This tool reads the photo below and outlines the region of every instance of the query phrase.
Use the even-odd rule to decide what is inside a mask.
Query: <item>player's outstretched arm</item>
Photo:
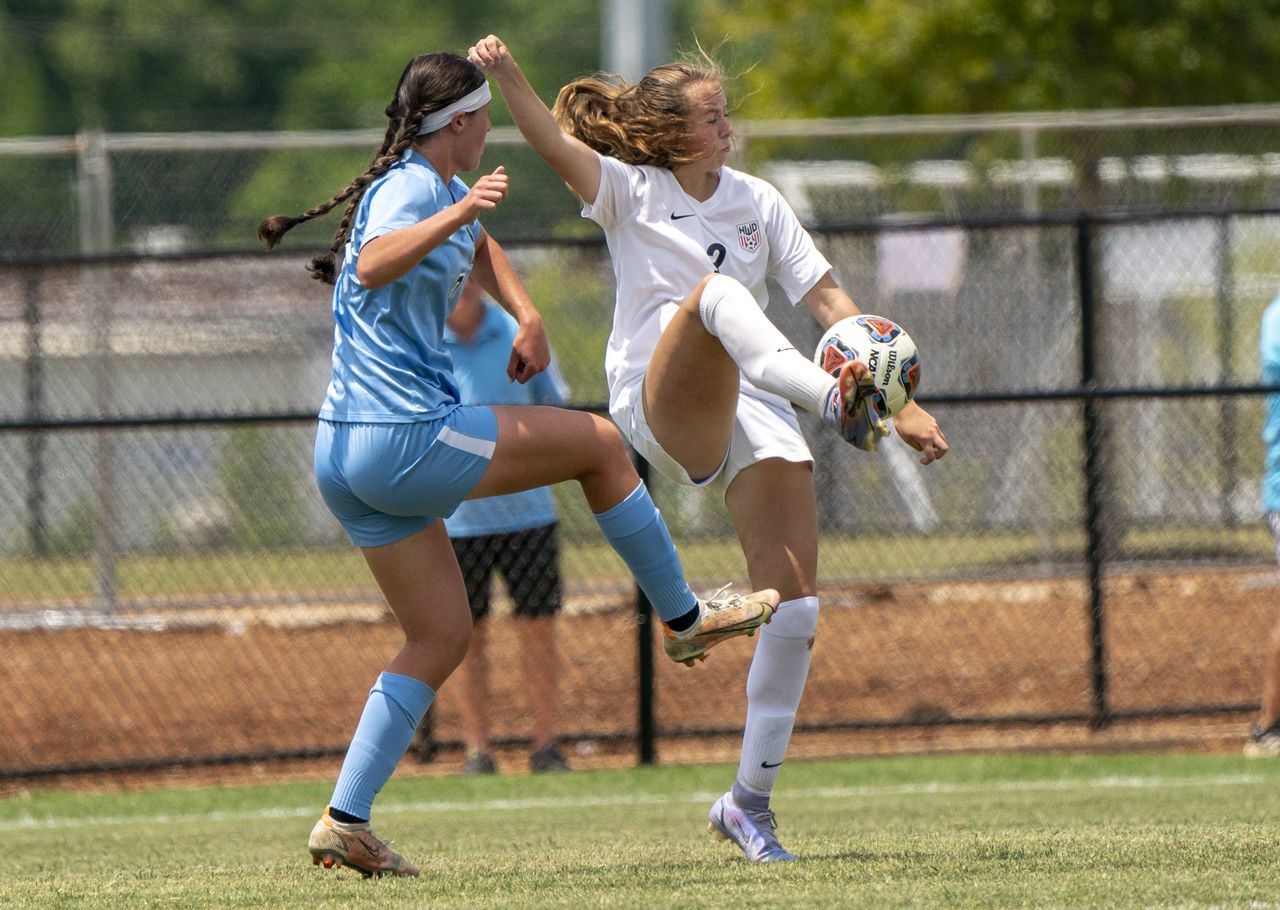
[[[499,166],[493,173],[481,176],[464,198],[418,223],[380,236],[368,242],[360,251],[357,262],[357,277],[365,288],[382,287],[404,276],[431,251],[443,243],[462,226],[473,221],[483,212],[492,211],[507,196],[508,180],[504,167]]]
[[[533,89],[504,43],[497,36],[489,35],[468,50],[468,58],[496,81],[518,128],[532,148],[543,157],[581,199],[588,203],[595,202],[600,182],[600,163],[596,152],[577,139],[562,131],[550,111]]]
[[[524,384],[544,370],[550,363],[550,350],[542,318],[529,297],[515,270],[501,245],[483,229],[476,247],[472,276],[486,292],[515,318],[519,327],[512,348],[507,368],[508,379]]]
[[[862,314],[860,310],[849,296],[836,282],[830,270],[801,298],[824,331],[841,319]]]

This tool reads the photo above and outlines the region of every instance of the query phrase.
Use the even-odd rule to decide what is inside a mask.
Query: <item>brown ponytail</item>
[[[686,121],[690,112],[685,93],[690,86],[705,82],[722,82],[718,68],[708,59],[706,65],[675,63],[656,67],[636,84],[614,74],[601,74],[577,80],[562,88],[553,107],[553,115],[563,129],[600,153],[630,164],[645,164],[669,168],[698,160],[703,154],[690,137]]]

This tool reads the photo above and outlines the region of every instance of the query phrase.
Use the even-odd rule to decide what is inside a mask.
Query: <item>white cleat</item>
[[[731,841],[742,849],[747,860],[753,862],[785,862],[796,861],[797,857],[784,849],[778,840],[776,833],[776,818],[771,810],[756,812],[741,809],[734,804],[730,794],[726,793],[713,804],[709,814],[708,833],[719,839]]]
[[[833,424],[844,439],[855,447],[868,452],[876,452],[880,439],[889,436],[889,429],[875,407],[876,388],[872,383],[871,373],[863,361],[853,360],[844,364],[837,375],[837,386],[827,407],[826,420]]]

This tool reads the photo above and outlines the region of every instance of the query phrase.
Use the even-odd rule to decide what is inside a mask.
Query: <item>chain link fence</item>
[[[742,125],[739,158],[788,193],[860,307],[907,325],[923,354],[922,400],[941,420],[954,450],[927,469],[894,437],[874,457],[851,449],[802,415],[817,461],[823,614],[800,729],[1065,722],[1103,726],[1116,717],[1247,711],[1255,702],[1279,583],[1258,500],[1262,455],[1257,331],[1261,312],[1280,286],[1279,109],[1251,108],[1010,118]],[[0,141],[0,188],[12,202],[0,226],[0,582],[0,690],[9,706],[0,776],[341,754],[371,679],[398,645],[398,633],[367,570],[320,502],[310,474],[314,415],[327,381],[332,329],[327,288],[307,278],[303,265],[331,224],[268,256],[248,249],[258,218],[314,204],[363,168],[377,137],[347,134],[94,137]],[[655,743],[739,729],[750,646],[727,644],[694,672],[661,660],[623,565],[604,543],[576,487],[557,487],[565,603],[556,625],[563,660],[561,724],[565,740],[583,745],[620,743],[652,758]],[[505,243],[542,313],[577,406],[599,410],[606,395],[600,362],[611,319],[612,281],[606,252],[577,217],[567,191],[508,134],[497,130],[485,163],[509,163],[513,193],[488,228]],[[723,503],[652,477],[649,481],[697,588],[747,582]],[[524,743],[531,719],[519,672],[520,626],[500,585],[489,627],[497,741]],[[802,350],[817,343],[818,325],[775,292],[769,312]],[[432,713],[436,741],[456,747],[461,726],[449,685]]]

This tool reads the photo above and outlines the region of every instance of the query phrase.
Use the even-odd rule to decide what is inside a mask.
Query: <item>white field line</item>
[[[929,782],[914,784],[856,787],[787,788],[786,799],[862,799],[893,796],[928,796],[988,793],[1023,793],[1202,787],[1226,787],[1259,784],[1268,779],[1260,775],[1241,774],[1196,778],[1114,777],[1073,780],[1025,781],[998,781],[967,783]],[[378,815],[444,812],[496,812],[652,805],[709,804],[722,794],[718,791],[665,796],[644,794],[465,801],[387,802],[378,804]],[[80,828],[202,823],[307,818],[317,815],[315,806],[232,811],[211,811],[206,813],[87,817],[35,817],[28,814],[0,822],[0,833],[37,830],[67,830]]]

